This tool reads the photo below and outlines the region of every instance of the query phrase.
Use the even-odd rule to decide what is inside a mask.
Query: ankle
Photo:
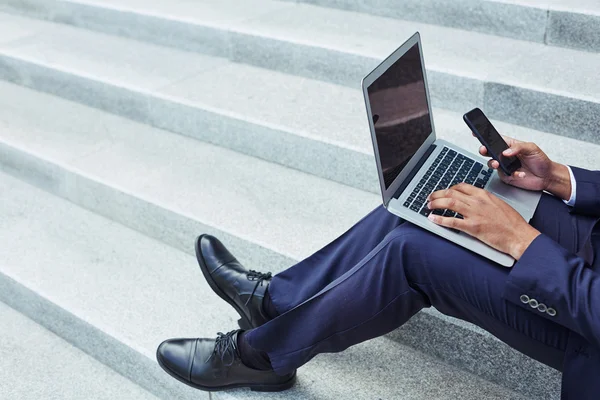
[[[264,371],[268,371],[273,370],[268,353],[257,350],[249,345],[246,335],[251,331],[239,331],[237,338],[237,343],[238,353],[242,362],[246,367],[257,370]]]
[[[263,298],[261,307],[262,309],[263,314],[270,320],[271,320],[279,316],[279,314],[274,304],[270,295],[269,288],[267,287]]]

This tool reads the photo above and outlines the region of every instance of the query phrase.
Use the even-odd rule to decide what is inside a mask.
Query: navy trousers
[[[276,373],[285,374],[303,365],[317,354],[342,351],[350,346],[387,333],[401,326],[422,308],[432,306],[444,314],[476,324],[517,350],[561,372],[569,332],[566,328],[504,300],[501,295],[510,270],[411,224],[378,207],[336,240],[306,259],[274,277],[269,288],[272,301],[280,315],[262,326],[247,332],[248,343],[254,348],[268,353]],[[580,251],[597,219],[570,214],[566,205],[554,196],[543,195],[531,224],[572,252]],[[600,264],[600,257],[595,257],[595,264]]]

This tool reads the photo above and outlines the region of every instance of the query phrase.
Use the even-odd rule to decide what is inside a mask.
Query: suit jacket
[[[510,272],[504,294],[505,299],[568,328],[571,332],[569,338],[563,368],[561,399],[578,400],[600,400],[600,272],[592,270],[583,258],[569,252],[552,239],[542,234],[536,238]],[[600,218],[600,171],[589,171],[571,167],[576,181],[576,204],[569,211]],[[542,303],[556,311],[543,313],[522,302],[523,295]]]

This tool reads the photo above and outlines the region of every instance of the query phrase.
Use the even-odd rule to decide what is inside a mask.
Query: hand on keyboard
[[[445,189],[462,182],[468,183],[483,189],[491,177],[493,170],[486,168],[480,163],[466,156],[448,148],[445,146],[414,188],[412,192],[404,202],[404,206],[424,216],[428,216],[431,212],[426,206],[426,199],[428,195],[437,190]],[[462,218],[462,216],[450,210],[437,210],[438,214],[453,217]]]
[[[463,218],[455,218],[451,215],[439,215],[434,211],[427,218],[439,225],[464,232],[480,240],[499,251],[509,254],[514,258],[518,260],[529,245],[541,233],[526,222],[520,214],[504,201],[489,192],[465,183],[461,183],[448,189],[434,192],[427,198],[429,210],[450,210],[463,216]]]

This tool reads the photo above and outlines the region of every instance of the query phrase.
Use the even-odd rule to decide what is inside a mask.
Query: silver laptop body
[[[487,159],[441,139],[437,139],[432,115],[431,104],[419,33],[416,33],[362,80],[362,86],[372,138],[384,205],[388,211],[400,217],[504,266],[511,267],[515,260],[510,256],[494,249],[467,234],[436,225],[427,218],[426,202],[422,199],[427,192],[438,190],[463,181],[488,190],[504,200],[518,211],[527,222],[531,219],[541,196],[541,192],[532,192],[504,184],[495,171],[487,169]],[[474,140],[465,124],[465,139]],[[450,210],[436,210],[446,216],[454,216]],[[481,172],[477,171],[481,164]]]

